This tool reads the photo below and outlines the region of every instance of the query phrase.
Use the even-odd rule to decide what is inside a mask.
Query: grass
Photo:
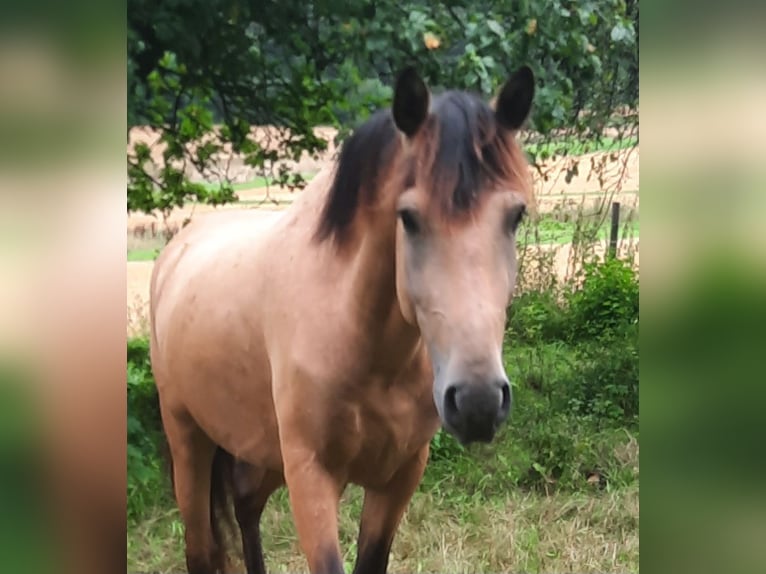
[[[265,187],[273,185],[279,185],[277,178],[258,176],[250,180],[231,184],[233,190],[238,191]],[[209,189],[217,189],[221,185],[217,182],[203,182],[204,186]],[[300,174],[306,182],[310,181],[317,173],[308,172]]]
[[[568,221],[562,221],[553,217],[543,217],[534,225],[534,229],[529,230],[526,235],[522,235],[528,243],[549,244],[562,244],[571,242],[580,222]],[[620,236],[629,236],[638,237],[640,228],[638,220],[632,220],[620,225]],[[595,240],[602,240],[608,238],[610,234],[610,222],[606,221],[597,228],[587,227],[588,231],[595,231]]]
[[[135,249],[127,251],[127,262],[146,261],[153,261],[158,257],[159,253],[159,249]]]
[[[440,572],[638,572],[639,539],[638,535],[639,505],[638,486],[611,492],[580,493],[547,495],[532,493],[510,492],[488,501],[469,498],[457,508],[449,494],[419,491],[415,495],[394,541],[389,569],[393,573]],[[128,567],[129,571],[174,572],[185,571],[183,529],[178,511],[174,509],[158,509],[139,524],[130,526],[128,540]],[[285,490],[280,490],[269,502],[263,516],[262,535],[267,569],[271,572],[304,572],[308,569],[299,548]],[[343,495],[339,520],[346,572],[350,572],[353,565],[362,494],[358,487],[349,487]],[[237,553],[230,552],[233,562],[244,572],[244,566]]]
[[[155,260],[166,243],[162,236],[150,237],[139,237],[129,233],[127,241],[127,262],[138,261],[151,261]]]
[[[525,151],[532,156],[538,156],[542,159],[560,155],[572,156],[598,152],[611,152],[634,147],[638,142],[637,138],[631,137],[616,139],[608,137],[604,137],[599,141],[587,140],[583,141],[572,137],[567,137],[551,141],[538,143],[530,143],[523,146]]]
[[[232,188],[236,191],[244,190],[248,189],[265,187],[273,183],[273,179],[265,177],[259,176],[251,180],[231,184]],[[217,189],[221,185],[217,182],[203,182],[204,186],[209,189]]]
[[[445,477],[439,460],[431,462],[399,528],[392,550],[389,572],[638,572],[639,544],[639,490],[636,471],[632,471],[625,482],[604,488],[594,485],[579,491],[543,492],[514,488],[497,476],[493,477],[495,485],[490,492],[461,484],[463,471],[470,473],[471,455],[465,452],[457,456],[458,467],[451,476]],[[176,572],[184,570],[183,526],[174,504],[169,500],[164,504],[154,506],[141,521],[129,522],[127,545],[129,571]],[[286,489],[280,489],[269,501],[262,520],[262,535],[267,567],[270,572],[306,572],[305,560],[299,548]],[[339,516],[339,532],[346,572],[353,568],[363,490],[353,485],[347,488],[341,500]],[[614,460],[628,470],[639,466],[637,441],[627,432],[611,444]],[[483,447],[485,458],[491,450],[506,451],[516,433],[506,432],[493,447]],[[236,566],[243,570],[240,542],[230,539],[229,554]]]

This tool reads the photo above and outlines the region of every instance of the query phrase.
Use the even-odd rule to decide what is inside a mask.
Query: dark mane
[[[320,241],[334,235],[340,239],[355,217],[360,201],[366,203],[374,199],[374,195],[379,183],[380,174],[393,158],[398,144],[398,133],[390,110],[385,109],[377,112],[356,130],[342,145],[331,188],[321,215],[317,236]]]
[[[524,154],[511,135],[498,126],[493,109],[479,97],[465,92],[449,91],[434,97],[429,117],[420,133],[415,136],[415,158],[405,169],[413,170],[401,179],[423,186],[432,194],[432,205],[448,218],[469,212],[481,194],[505,182],[516,181],[526,196],[531,196]],[[344,142],[330,191],[321,216],[317,236],[320,241],[333,236],[342,241],[360,206],[371,203],[383,183],[380,178],[395,158],[400,145],[400,138],[390,110],[383,110],[376,113]]]

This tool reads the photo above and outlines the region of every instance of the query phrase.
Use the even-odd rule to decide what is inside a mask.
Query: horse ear
[[[399,74],[395,86],[392,110],[394,122],[398,129],[408,137],[414,136],[427,118],[430,98],[428,88],[413,67],[408,67]]]
[[[498,123],[507,129],[515,131],[521,127],[527,118],[530,112],[535,90],[534,75],[531,69],[527,66],[522,66],[506,81],[497,98],[495,112]]]

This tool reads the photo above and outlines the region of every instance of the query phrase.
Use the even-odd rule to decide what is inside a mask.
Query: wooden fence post
[[[620,202],[612,202],[611,226],[609,248],[609,256],[612,258],[616,257],[617,253],[617,247],[619,232],[620,206]]]

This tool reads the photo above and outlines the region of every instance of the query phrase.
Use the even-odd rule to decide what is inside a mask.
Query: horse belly
[[[216,443],[232,454],[254,465],[275,470],[281,470],[281,458],[268,362],[263,350],[250,348],[247,352],[237,352],[237,342],[229,339],[226,333],[209,328],[204,333],[192,328],[186,331],[175,355],[166,358],[168,384],[161,386],[158,378],[161,401],[169,405],[177,405],[189,414],[198,426]]]
[[[195,393],[194,397],[187,398],[187,406],[191,414],[212,440],[236,457],[258,467],[281,471],[282,465],[278,431],[269,384],[252,378],[244,379],[227,378],[220,376],[216,378],[211,377],[206,380],[192,381],[190,386],[199,388],[202,392]]]

